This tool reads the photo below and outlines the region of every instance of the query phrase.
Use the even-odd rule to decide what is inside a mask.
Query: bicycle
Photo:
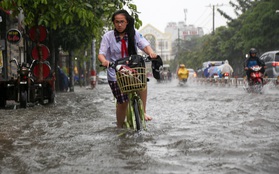
[[[143,102],[138,94],[138,92],[145,89],[147,84],[146,70],[145,66],[145,62],[149,62],[151,58],[149,57],[138,55],[133,55],[128,57],[121,59],[115,62],[110,62],[109,67],[116,70],[116,75],[117,83],[122,93],[128,94],[129,101],[128,106],[126,117],[124,124],[125,127],[129,129],[136,130],[134,131],[146,130],[145,115],[143,106]]]

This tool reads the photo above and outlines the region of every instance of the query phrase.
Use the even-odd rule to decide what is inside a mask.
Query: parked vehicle
[[[264,62],[266,66],[265,73],[268,77],[269,78],[277,78],[279,75],[279,50],[275,50],[277,51],[270,51],[266,52],[260,56],[260,59]]]
[[[0,81],[0,108],[5,108],[7,100],[13,100],[18,103],[19,103],[21,108],[26,108],[28,103],[40,102],[41,104],[45,104],[45,100],[48,100],[48,103],[53,103],[55,95],[54,92],[54,83],[55,81],[54,74],[50,72],[50,66],[45,62],[38,63],[38,60],[33,60],[30,66],[26,62],[18,63],[17,59],[13,59],[9,62],[14,62],[17,66],[17,79],[12,78],[6,81]],[[38,79],[40,66],[41,66],[42,70],[43,79],[41,80]]]
[[[30,99],[30,93],[31,95],[30,89],[31,91],[31,86],[34,81],[31,76],[31,69],[33,66],[35,61],[34,60],[29,68],[29,66],[26,62],[18,63],[17,59],[13,58],[10,62],[14,62],[16,64],[17,68],[17,79],[13,80],[12,80],[6,84],[10,95],[5,97],[7,98],[5,99],[12,99],[20,103],[20,107],[25,108],[27,107],[27,103]]]
[[[30,102],[35,102],[39,101],[41,104],[45,104],[47,103],[49,104],[54,102],[55,95],[54,90],[55,92],[55,76],[53,71],[52,71],[48,61],[38,62],[40,61],[35,61],[35,64],[33,70],[32,68],[32,73],[34,80],[34,85],[32,85],[32,89],[31,91],[33,95],[33,98],[32,96]],[[43,73],[41,74],[43,79],[40,79],[40,66]]]

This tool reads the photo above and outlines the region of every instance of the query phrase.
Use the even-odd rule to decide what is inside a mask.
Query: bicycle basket
[[[146,87],[147,80],[146,75],[145,67],[134,67],[136,68],[131,68],[137,72],[131,75],[125,74],[124,74],[120,72],[116,72],[117,82],[120,89],[122,93],[127,93],[131,92],[138,91],[145,89]]]

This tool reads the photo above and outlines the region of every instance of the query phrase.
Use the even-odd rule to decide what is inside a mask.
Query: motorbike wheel
[[[6,105],[6,101],[4,97],[2,98],[0,98],[0,108],[5,108]]]
[[[249,87],[250,91],[248,92],[252,93],[261,94],[262,92],[263,84],[262,80],[258,79],[260,80],[255,81],[257,80],[253,81],[251,81],[249,85]]]
[[[254,88],[254,92],[261,94],[262,92],[263,85],[262,81],[258,81],[257,83],[256,81]]]
[[[20,94],[20,107],[22,108],[26,108],[27,106],[27,91],[21,91]]]
[[[5,108],[6,102],[6,91],[4,85],[2,86],[0,83],[0,92],[1,90],[0,95],[0,108]]]
[[[55,95],[53,91],[52,91],[48,100],[49,104],[50,104],[54,103],[55,97]]]

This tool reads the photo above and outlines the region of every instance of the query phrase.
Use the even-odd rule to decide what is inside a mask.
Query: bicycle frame
[[[147,61],[149,61],[149,59],[145,57],[137,55],[134,56],[136,57],[131,56],[123,59],[126,61],[120,60],[120,63],[116,61],[116,67],[115,65],[117,83],[122,93],[124,93],[128,94],[129,101],[128,106],[128,108],[126,114],[126,119],[125,126],[134,130],[140,131],[141,130],[146,129],[144,110],[142,101],[139,95],[138,94],[139,91],[146,90],[147,81],[145,63]],[[132,65],[131,67],[127,65]]]
[[[128,94],[129,100],[127,112],[126,119],[125,123],[124,123],[127,128],[132,129],[136,131],[142,130],[146,130],[146,126],[145,119],[144,110],[142,101],[140,97],[137,93],[138,92],[132,92]]]

